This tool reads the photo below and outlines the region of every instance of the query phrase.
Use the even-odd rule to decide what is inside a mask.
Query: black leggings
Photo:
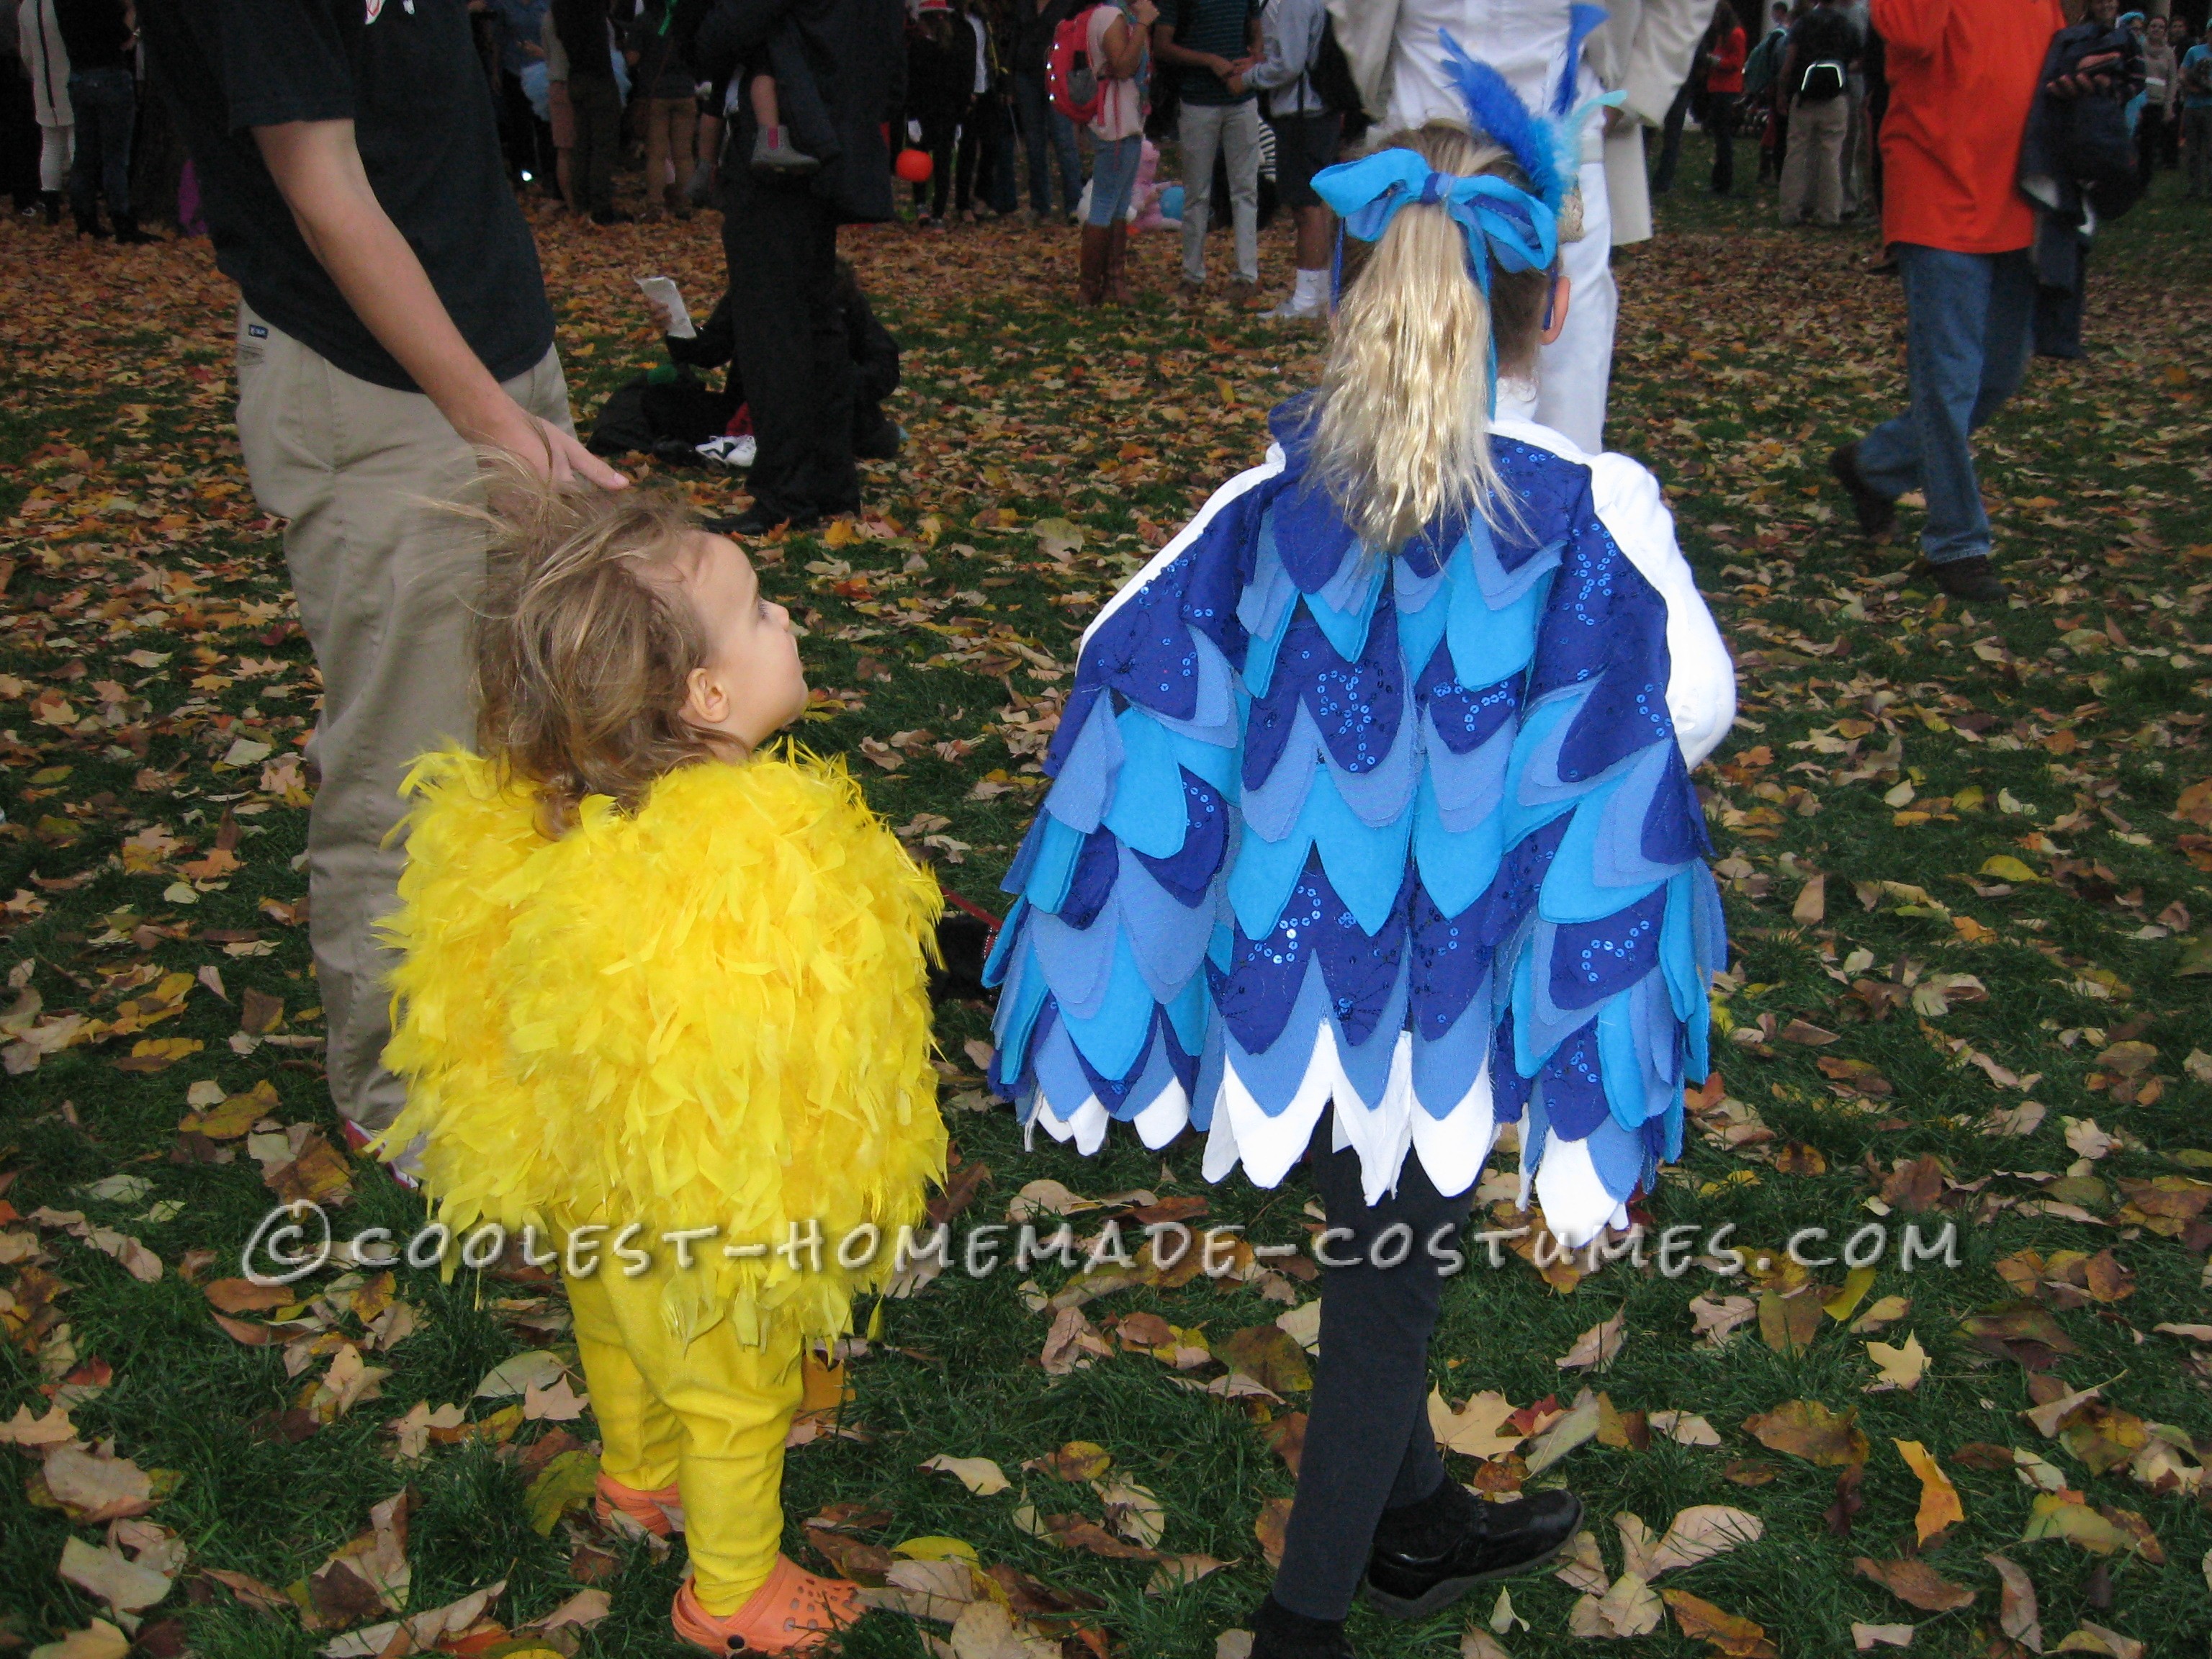
[[[1280,1605],[1311,1618],[1341,1621],[1347,1614],[1383,1510],[1413,1504],[1434,1492],[1446,1475],[1427,1418],[1428,1349],[1445,1284],[1427,1243],[1444,1229],[1444,1249],[1460,1248],[1457,1237],[1472,1208],[1472,1192],[1449,1199],[1438,1194],[1413,1153],[1407,1156],[1396,1190],[1371,1208],[1364,1203],[1357,1152],[1328,1152],[1334,1125],[1326,1116],[1317,1130],[1306,1164],[1331,1229],[1349,1229],[1352,1237],[1331,1237],[1326,1253],[1337,1260],[1357,1256],[1359,1265],[1325,1268],[1322,1281],[1320,1353],[1296,1495],[1273,1595]],[[1408,1250],[1398,1267],[1379,1269],[1366,1260],[1378,1237],[1399,1223],[1407,1224]],[[1388,1261],[1399,1240],[1394,1234],[1379,1253]]]

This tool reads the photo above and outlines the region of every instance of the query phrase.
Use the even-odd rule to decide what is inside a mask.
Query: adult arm
[[[1104,52],[1106,74],[1109,79],[1123,80],[1134,76],[1146,60],[1147,35],[1146,30],[1158,16],[1151,0],[1135,0],[1134,9],[1139,27],[1132,27],[1127,18],[1117,15],[1104,31],[1101,43]]]
[[[573,435],[523,410],[491,374],[455,326],[414,250],[388,217],[365,174],[350,119],[291,122],[252,128],[261,154],[306,242],[361,321],[467,441],[505,450],[538,474],[559,481],[579,476],[605,488],[622,488],[628,480],[588,452]]]
[[[1270,91],[1293,82],[1310,70],[1328,16],[1322,0],[1282,0],[1265,15],[1260,58],[1240,79],[1244,86]]]

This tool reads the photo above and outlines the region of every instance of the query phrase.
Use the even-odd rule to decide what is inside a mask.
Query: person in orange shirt
[[[1966,599],[2001,602],[2008,591],[1991,568],[1990,526],[1982,503],[1969,437],[2017,390],[2029,358],[2037,287],[2030,250],[2034,234],[2033,213],[2016,184],[2021,142],[2049,41],[2066,23],[2057,0],[1872,0],[1872,23],[1885,42],[1891,100],[1881,128],[1884,238],[1898,259],[1907,304],[1908,409],[1830,456],[1831,469],[1853,501],[1861,530],[1880,537],[1894,525],[1897,497],[1919,489],[1928,501],[1921,546],[1931,578],[1944,592]]]

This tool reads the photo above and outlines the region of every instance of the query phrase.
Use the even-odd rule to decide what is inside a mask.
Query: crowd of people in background
[[[1330,229],[1309,180],[1364,123],[1322,0],[903,0],[902,85],[890,114],[893,140],[928,157],[927,174],[910,185],[912,217],[927,229],[1000,219],[1076,227],[1095,204],[1095,228],[1131,215],[1139,149],[1121,148],[1133,132],[1179,146],[1182,281],[1188,294],[1205,288],[1208,233],[1220,216],[1231,228],[1231,281],[1242,297],[1257,284],[1256,228],[1281,209],[1297,224],[1297,283],[1273,313],[1286,319],[1321,315]],[[465,0],[474,45],[492,94],[508,178],[601,226],[691,214],[708,204],[735,95],[685,59],[685,40],[707,0]],[[1887,95],[1883,41],[1863,0],[1776,0],[1743,10],[1719,0],[1656,130],[1651,193],[1674,189],[1686,129],[1707,136],[1713,195],[1736,194],[1739,145],[1754,148],[1759,185],[1776,183],[1781,222],[1837,225],[1875,213],[1881,192],[1880,122]],[[147,219],[199,230],[197,180],[158,101],[146,97],[131,0],[0,0],[0,180],[21,211],[125,244],[152,239]],[[2212,200],[2212,56],[2189,16],[2128,11],[2117,19],[2140,58],[2141,80],[2125,102],[2131,152],[2144,191],[2160,170],[2184,170],[2187,200]],[[1121,31],[1129,70],[1102,119],[1073,119],[1051,94],[1050,62],[1061,25],[1078,16]],[[617,175],[641,167],[647,185],[635,212],[616,202]],[[1089,204],[1090,179],[1107,161],[1105,201]]]

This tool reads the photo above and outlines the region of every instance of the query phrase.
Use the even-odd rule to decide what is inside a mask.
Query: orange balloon
[[[911,184],[921,184],[929,181],[933,173],[933,159],[927,151],[909,148],[900,152],[896,160],[894,170],[899,179]]]

